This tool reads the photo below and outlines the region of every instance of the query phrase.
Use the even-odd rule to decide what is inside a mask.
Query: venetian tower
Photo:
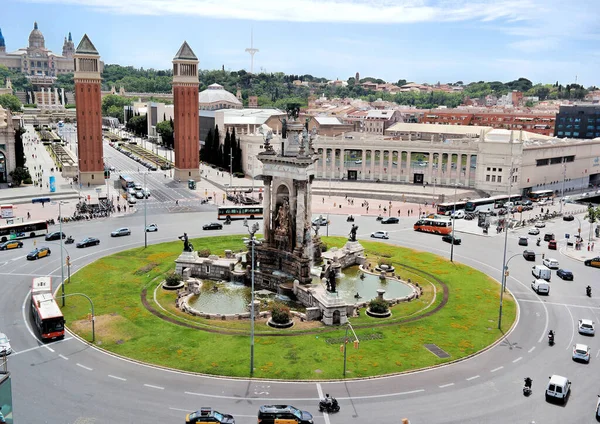
[[[102,134],[101,87],[100,60],[99,54],[87,35],[84,35],[74,54],[75,68],[74,74],[77,123],[77,134],[80,182],[84,184],[99,185],[104,184],[104,168]]]
[[[172,84],[174,105],[174,121],[175,179],[184,180],[192,179],[196,181],[200,181],[199,160],[199,120],[198,116],[199,100],[198,59],[188,44],[184,42],[173,60],[173,80]]]

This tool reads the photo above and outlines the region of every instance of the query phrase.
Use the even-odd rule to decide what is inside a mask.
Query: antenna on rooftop
[[[251,63],[250,72],[252,75],[253,71],[253,65],[254,55],[260,50],[253,47],[253,29],[251,29],[251,46],[250,48],[246,48],[245,51],[249,53],[251,57]]]

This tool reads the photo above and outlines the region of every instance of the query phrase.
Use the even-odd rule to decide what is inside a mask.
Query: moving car
[[[573,274],[571,271],[564,269],[558,269],[557,274],[557,276],[563,279],[563,280],[567,280],[572,281],[574,278]]]
[[[135,195],[129,195],[127,199],[128,203],[132,205],[137,203]]]
[[[78,248],[82,248],[97,245],[99,245],[100,241],[100,240],[94,237],[88,237],[77,243],[76,246]]]
[[[523,257],[528,261],[535,261],[536,255],[536,254],[534,251],[530,250],[524,250],[523,253]]]
[[[146,226],[146,232],[157,232],[158,230],[158,225],[153,223]]]
[[[10,340],[8,338],[5,334],[0,332],[0,356],[5,356],[11,354],[13,351],[10,344]]]
[[[548,249],[553,250],[557,250],[557,244],[556,240],[550,240],[548,243]]]
[[[531,228],[528,232],[529,235],[536,235],[540,234],[540,230],[539,229],[534,227],[535,228]]]
[[[545,227],[545,223],[540,221],[539,221],[535,223],[535,227],[538,228],[543,228]]]
[[[572,221],[574,220],[574,216],[572,215],[564,215],[563,217],[563,221]]]
[[[313,225],[322,226],[326,226],[328,223],[327,218],[320,216],[320,217],[313,219],[312,223]]]
[[[125,227],[123,227],[111,232],[111,237],[115,237],[126,236],[131,235],[131,232],[129,228]]]
[[[550,284],[546,281],[542,279],[535,279],[537,280],[533,280],[531,284],[531,288],[539,295],[540,294],[544,294],[549,295],[550,288]]]
[[[146,198],[149,198],[151,194],[150,190],[146,188],[145,187],[142,191],[142,192]]]
[[[202,229],[205,230],[219,230],[223,229],[223,225],[220,223],[216,222],[213,222],[203,225]]]
[[[8,250],[16,248],[22,248],[24,244],[20,241],[16,240],[10,240],[0,244],[0,250]]]
[[[524,246],[528,246],[528,238],[526,237],[519,237],[518,245]]]
[[[371,232],[371,237],[374,238],[389,239],[389,236],[387,231],[376,231],[372,233]]]
[[[51,254],[51,250],[47,247],[39,247],[41,248],[37,248],[30,252],[27,256],[27,260],[36,260],[40,258],[48,256]]]
[[[559,269],[559,263],[556,259],[552,258],[546,258],[544,259],[543,260],[543,265],[549,268],[550,269]]]
[[[461,243],[461,239],[453,236],[450,234],[442,236],[442,240],[448,243],[450,243],[456,245],[460,245]]]
[[[208,422],[210,423],[231,424],[235,424],[235,420],[233,416],[228,414],[223,414],[211,408],[207,407],[202,407],[201,409],[192,413],[186,415],[186,424],[192,424]]]
[[[381,223],[384,224],[394,224],[399,223],[399,219],[396,217],[389,217],[381,220]]]
[[[555,235],[552,233],[546,233],[544,236],[544,241],[548,241],[553,240],[555,239]]]
[[[600,268],[600,256],[598,257],[597,257],[584,261],[584,265],[594,267]]]
[[[590,359],[590,349],[587,345],[581,344],[574,344],[572,358],[575,361],[582,361],[586,363],[589,363]]]
[[[532,269],[532,274],[535,278],[539,279],[543,279],[547,281],[550,281],[551,277],[551,270],[547,267],[544,265],[535,265]]]
[[[581,334],[589,335],[594,336],[595,334],[595,327],[594,322],[588,319],[580,319],[578,322],[578,332]]]
[[[258,422],[265,424],[285,423],[292,424],[290,423],[303,424],[313,424],[313,417],[309,412],[300,410],[290,405],[263,405],[259,407],[258,418]]]
[[[61,238],[61,234],[62,234],[62,239],[66,238],[66,237],[65,233],[62,233],[60,231],[56,231],[56,232],[49,233],[45,236],[45,240],[47,241],[58,240]]]
[[[545,395],[546,401],[557,400],[561,401],[564,405],[569,394],[571,386],[571,382],[565,377],[557,375],[552,375],[546,389]]]
[[[138,190],[140,191],[136,191],[135,195],[136,199],[144,199],[145,197],[145,196],[142,190]]]
[[[450,216],[454,218],[455,219],[461,219],[465,217],[465,211],[461,210],[457,210],[457,211],[453,213],[452,212]]]

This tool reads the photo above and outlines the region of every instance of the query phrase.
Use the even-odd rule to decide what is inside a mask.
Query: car
[[[263,405],[259,407],[258,416],[258,423],[272,423],[281,422],[299,424],[313,424],[313,415],[306,411],[300,410],[290,405]]]
[[[328,222],[327,218],[320,216],[320,217],[313,219],[312,224],[314,226],[325,226],[329,223]]]
[[[127,194],[130,196],[135,196],[135,194],[136,190],[132,187],[129,187],[127,190]]]
[[[41,247],[35,249],[28,254],[26,258],[28,259],[26,260],[36,260],[40,258],[49,256],[51,254],[51,250],[47,247]]]
[[[550,269],[559,269],[559,261],[553,258],[544,258],[542,262],[543,262],[543,265]]]
[[[150,190],[146,188],[145,187],[142,191],[142,192],[146,198],[149,198],[151,194]]]
[[[528,238],[526,237],[519,237],[518,245],[524,246],[528,246]]]
[[[535,261],[536,257],[536,253],[534,251],[530,250],[524,250],[523,253],[523,257],[528,261]]]
[[[138,199],[144,199],[145,197],[144,192],[140,190],[141,191],[136,191],[135,196]]]
[[[109,169],[112,173],[113,172],[117,170],[116,169],[114,166],[110,166]]]
[[[354,162],[357,166],[358,165],[362,164],[362,160],[357,160]]]
[[[593,267],[600,268],[600,256],[598,257],[597,257],[590,259],[584,261],[584,265],[587,266]]]
[[[537,228],[531,228],[528,232],[529,235],[536,235],[540,234],[540,230]]]
[[[571,386],[571,382],[565,377],[558,375],[551,375],[545,393],[545,397],[546,401],[557,400],[561,401],[561,403],[565,404],[570,393]]]
[[[94,237],[88,237],[77,243],[76,246],[78,248],[83,248],[96,245],[99,245],[100,241],[100,240]]]
[[[573,215],[564,215],[563,217],[563,221],[573,221],[575,219]]]
[[[572,358],[575,361],[582,361],[586,363],[589,363],[590,359],[590,349],[588,345],[578,343],[574,345],[573,349]]]
[[[389,236],[387,231],[376,231],[372,233],[371,232],[371,237],[374,238],[389,239]]]
[[[153,223],[146,226],[146,232],[156,232],[158,231],[158,227],[157,224]]]
[[[111,237],[129,236],[131,233],[130,229],[126,227],[123,227],[111,232]]]
[[[395,217],[389,217],[381,220],[381,223],[384,224],[394,224],[399,223],[399,218]]]
[[[533,204],[531,200],[525,200],[521,202],[521,205],[524,206],[532,206],[532,204]]]
[[[545,227],[545,223],[540,221],[539,221],[535,223],[535,227],[538,228],[543,228]]]
[[[462,240],[449,234],[447,235],[442,236],[442,240],[449,243],[456,245],[460,245]]]
[[[550,241],[555,239],[555,235],[552,233],[546,233],[544,236],[544,241]]]
[[[24,244],[20,241],[16,240],[10,240],[0,244],[0,250],[8,250],[18,248],[22,248]]]
[[[596,420],[599,421],[600,421],[600,395],[598,395],[598,397],[596,407]]]
[[[186,415],[186,424],[192,424],[208,422],[208,423],[235,424],[235,420],[233,416],[228,414],[224,414],[217,411],[209,407],[203,407],[199,410]]]
[[[465,217],[465,212],[462,210],[458,210],[454,212],[450,214],[450,216],[455,219],[461,219]]]
[[[0,356],[5,356],[11,354],[13,351],[11,345],[10,346],[10,341],[6,335],[6,334],[0,332]]]
[[[59,231],[55,231],[46,235],[45,238],[46,241],[59,240],[61,239],[61,234],[62,234],[62,239],[65,239],[66,237],[65,233],[62,233]]]
[[[132,205],[137,203],[135,195],[129,195],[127,199],[128,203]]]
[[[548,249],[553,250],[557,250],[557,244],[556,240],[550,240],[548,243]]]
[[[578,322],[578,332],[581,334],[589,335],[594,336],[595,334],[595,327],[594,322],[588,319],[580,319]]]
[[[564,280],[573,281],[574,277],[572,272],[568,270],[562,268],[557,270],[557,276]]]
[[[223,229],[223,225],[220,223],[216,222],[213,222],[203,225],[202,229],[205,230],[219,230]]]

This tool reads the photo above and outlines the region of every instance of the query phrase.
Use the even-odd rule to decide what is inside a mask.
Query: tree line
[[[236,135],[234,128],[226,133],[222,143],[218,126],[217,124],[214,129],[210,129],[200,151],[200,160],[204,162],[227,170],[231,170],[233,174],[243,174],[243,161],[240,140]]]

